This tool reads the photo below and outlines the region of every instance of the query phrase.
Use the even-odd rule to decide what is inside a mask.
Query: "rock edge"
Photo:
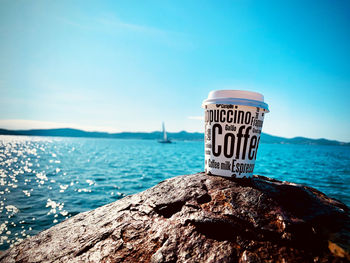
[[[255,176],[251,179],[230,179],[198,173],[198,174],[179,176],[166,180],[143,192],[130,196],[88,212],[81,213],[58,224],[53,227],[25,240],[7,251],[0,256],[0,262],[350,262],[350,219],[348,206],[312,188],[287,182],[283,182],[260,176]]]

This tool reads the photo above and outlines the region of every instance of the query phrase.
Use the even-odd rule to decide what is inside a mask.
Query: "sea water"
[[[6,249],[27,237],[33,235],[83,211],[87,211],[130,195],[147,189],[168,178],[179,175],[201,172],[204,168],[204,141],[177,141],[171,144],[161,144],[151,140],[133,140],[111,139],[43,137],[11,136],[0,136],[0,250]],[[314,187],[332,197],[340,200],[350,207],[350,147],[337,146],[264,144],[260,143],[254,173],[285,181],[303,184]]]

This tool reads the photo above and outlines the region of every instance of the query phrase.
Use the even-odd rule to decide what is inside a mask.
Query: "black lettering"
[[[229,116],[233,114],[233,111],[232,110],[228,110],[227,113],[226,121],[229,123],[231,123],[233,121],[232,116]]]
[[[215,122],[219,122],[219,110],[214,110],[214,120]]]
[[[235,164],[236,160],[234,158],[232,161],[232,166],[231,171],[234,172],[235,172]]]
[[[234,153],[234,149],[235,137],[233,133],[226,133],[225,137],[224,138],[224,155],[226,158],[230,158],[232,157]],[[231,138],[230,142],[229,143],[229,138]]]
[[[256,159],[258,149],[260,138],[259,136],[257,143],[255,154],[255,157],[254,158]]]
[[[236,159],[239,159],[240,153],[241,138],[243,137],[243,130],[245,129],[245,125],[244,125],[240,127],[237,135],[238,141],[237,139],[236,155]]]
[[[248,154],[249,161],[250,159],[251,161],[254,157],[255,153],[256,152],[251,150],[255,149],[256,146],[257,136],[253,135],[255,136],[252,136],[250,143]]]
[[[248,141],[249,136],[250,138],[249,131],[253,128],[250,126],[248,127],[247,128],[245,132],[244,139],[243,150],[242,155],[242,159],[245,160],[246,152],[247,145]]]
[[[213,155],[217,157],[218,156],[221,154],[221,148],[220,144],[217,148],[217,152],[215,148],[216,148],[216,131],[218,128],[218,134],[222,134],[222,128],[220,124],[214,124],[212,128],[212,151]]]
[[[244,120],[245,124],[248,124],[249,126],[251,117],[251,111],[250,113],[249,111],[245,113],[245,119]]]
[[[238,118],[237,123],[239,123],[243,124],[244,118],[244,111],[239,111],[238,114]]]
[[[225,122],[225,117],[226,111],[225,110],[221,110],[220,113],[220,122],[223,122],[221,123]]]

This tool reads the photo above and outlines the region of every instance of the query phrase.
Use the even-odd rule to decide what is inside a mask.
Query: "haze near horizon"
[[[263,132],[289,138],[298,136],[331,139],[350,142],[350,126],[348,105],[350,90],[350,3],[343,1],[295,1],[291,2],[265,1],[223,1],[219,3],[195,1],[187,2],[141,1],[137,3],[108,1],[99,2],[89,1],[0,1],[0,128],[17,129],[50,128],[76,128],[91,131],[119,132],[124,131],[152,131],[161,129],[161,122],[165,121],[167,131],[174,132],[181,130],[203,132],[203,111],[201,104],[211,90],[222,89],[243,89],[263,93],[271,111],[265,118]]]

